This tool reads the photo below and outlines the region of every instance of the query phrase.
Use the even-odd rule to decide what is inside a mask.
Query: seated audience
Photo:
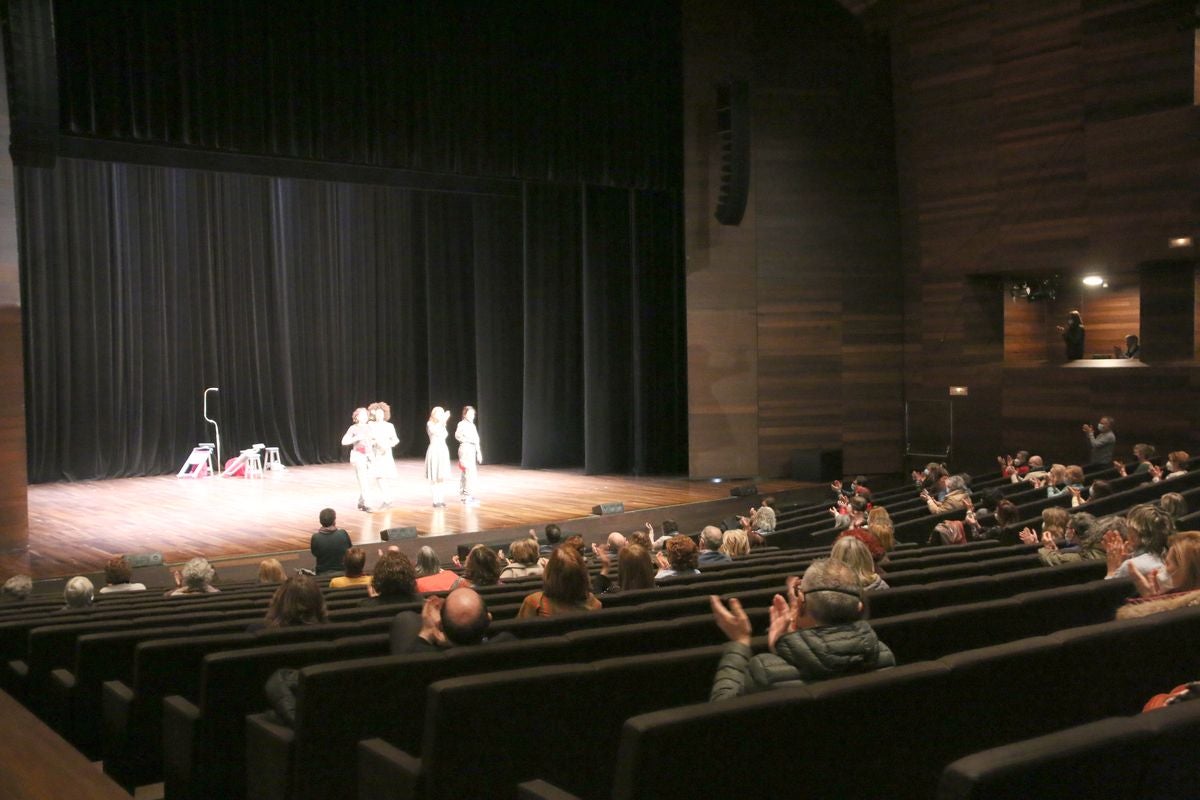
[[[351,547],[345,554],[343,563],[344,575],[332,578],[329,584],[330,589],[337,589],[370,585],[371,576],[364,574],[366,556],[365,549],[358,547]]]
[[[619,532],[613,531],[608,535],[606,549],[611,558],[617,558],[621,549],[626,546],[626,537]]]
[[[945,482],[946,494],[944,498],[939,500],[926,491],[921,492],[921,497],[926,503],[931,514],[940,514],[964,508],[969,500],[969,495],[964,481],[961,475],[955,475],[947,478]]]
[[[492,619],[484,600],[474,589],[460,588],[451,592],[444,598],[436,596],[427,598],[420,614],[414,611],[403,611],[397,614],[390,629],[390,652],[394,655],[437,651],[458,646],[470,646],[516,640],[516,636],[506,631],[494,636],[487,636]],[[538,544],[534,541],[535,552]]]
[[[862,542],[867,548],[876,562],[882,561],[887,555],[887,551],[880,539],[872,533],[869,527],[856,525],[839,534],[837,539],[848,538],[854,538]]]
[[[1028,544],[1035,544],[1040,540],[1044,540],[1048,537],[1053,541],[1063,540],[1066,536],[1071,515],[1067,510],[1059,507],[1050,507],[1042,510],[1041,516],[1042,520],[1040,536],[1030,528],[1025,528],[1020,532],[1019,537],[1022,542]]]
[[[935,492],[940,489],[943,481],[949,474],[945,465],[935,462],[929,462],[922,471],[913,471],[912,474],[914,481],[923,491]]]
[[[653,588],[655,584],[654,579],[656,571],[648,548],[642,544],[632,542],[622,549],[618,560],[618,580],[614,582],[610,579],[611,561],[605,549],[597,545],[593,546],[601,564],[600,572],[592,581],[593,592],[597,595],[610,594],[624,590]]]
[[[953,520],[941,520],[934,527],[926,544],[930,546],[949,545],[959,545],[967,542],[967,530],[965,521]]]
[[[268,607],[262,627],[267,629],[324,623],[328,621],[325,600],[320,588],[315,579],[307,574],[298,574],[286,579],[275,591]]]
[[[840,531],[865,527],[867,523],[867,514],[869,510],[869,501],[863,496],[857,495],[847,499],[839,504],[836,508],[831,508],[830,511],[834,518],[834,529]]]
[[[1017,474],[1012,475],[1010,479],[1012,483],[1021,483],[1022,481],[1030,483],[1045,479],[1048,473],[1044,465],[1043,457],[1037,455],[1029,456],[1029,458],[1024,471]]]
[[[627,539],[627,544],[637,544],[643,547],[648,551],[652,550],[653,546],[651,542],[652,531],[652,527],[651,523],[646,523],[648,530],[640,530],[632,532]]]
[[[1150,461],[1155,455],[1155,448],[1151,445],[1144,443],[1138,443],[1133,446],[1132,451],[1135,457],[1136,465],[1133,471],[1134,474],[1151,473],[1154,466]],[[1127,465],[1119,459],[1112,463],[1117,468],[1118,474],[1122,477],[1126,477],[1128,473]]]
[[[1128,577],[1132,568],[1144,575],[1154,570],[1159,570],[1159,582],[1164,590],[1171,588],[1170,579],[1164,568],[1163,560],[1169,537],[1175,533],[1174,521],[1164,510],[1151,504],[1134,505],[1126,515],[1127,537],[1123,539],[1118,531],[1111,530],[1106,533],[1103,540],[1107,556],[1108,566],[1107,578]]]
[[[132,571],[125,556],[117,556],[108,560],[105,565],[106,585],[99,590],[100,594],[146,591],[146,586],[142,583],[131,582]]]
[[[1139,337],[1134,334],[1129,334],[1124,339],[1125,345],[1123,350],[1120,345],[1113,345],[1114,358],[1125,359],[1140,359],[1140,346]]]
[[[889,587],[885,580],[876,572],[875,563],[867,546],[860,540],[850,537],[843,537],[834,542],[830,555],[830,559],[845,564],[852,569],[858,577],[862,589],[867,590],[887,589]]]
[[[388,605],[415,602],[420,600],[416,586],[415,569],[406,555],[401,552],[389,550],[381,556],[376,563],[374,572],[368,585],[368,597],[359,602],[359,606]]]
[[[1172,479],[1187,474],[1187,464],[1191,456],[1185,451],[1174,451],[1169,453],[1164,467],[1159,467],[1151,464],[1150,470],[1153,482],[1158,482],[1164,479]]]
[[[510,545],[510,550],[508,563],[501,572],[499,577],[501,581],[506,581],[529,577],[541,576],[543,572],[543,567],[539,559],[539,548],[536,540],[527,538],[513,541]]]
[[[698,556],[698,565],[706,565],[720,563],[726,563],[732,560],[730,555],[722,552],[724,534],[718,527],[709,525],[701,531],[700,539],[701,549]]]
[[[758,508],[750,508],[750,517],[738,517],[742,527],[748,531],[755,531],[761,534],[768,534],[774,532],[776,525],[776,513],[774,507],[775,501],[774,497],[767,496]]]
[[[553,551],[562,541],[562,532],[560,527],[556,524],[551,523],[546,525],[544,530],[546,543],[540,546],[539,553],[541,557],[548,557]]]
[[[0,593],[0,599],[4,602],[20,602],[26,600],[32,592],[33,588],[33,583],[30,576],[22,574],[18,574],[10,577],[6,580]]]
[[[462,575],[451,585],[451,589],[463,587],[480,587],[496,585],[500,582],[501,565],[498,553],[487,545],[477,544],[471,548],[463,565]],[[563,546],[572,546],[573,535],[565,542]],[[583,537],[578,537],[581,545]]]
[[[342,569],[345,553],[352,545],[349,534],[343,529],[336,527],[336,512],[331,508],[324,508],[319,515],[320,529],[311,536],[310,543],[310,551],[315,560],[315,572],[319,575],[325,573],[336,572]]]
[[[216,573],[210,562],[202,557],[194,557],[184,564],[183,569],[172,572],[177,588],[167,591],[164,596],[171,597],[198,594],[207,594],[220,593],[219,589],[212,585]]]
[[[417,554],[417,576],[416,587],[419,592],[428,593],[448,590],[459,578],[458,574],[450,570],[443,569],[436,553],[432,547],[427,545],[420,548]]]
[[[281,562],[275,558],[268,558],[260,562],[258,572],[258,584],[279,584],[285,581],[287,577]]]
[[[1030,455],[1029,451],[1025,450],[1019,450],[1016,455],[997,456],[997,461],[1001,468],[1001,476],[1010,479],[1014,476],[1020,478],[1029,472],[1029,467],[1028,462]]]
[[[518,618],[544,617],[565,613],[598,610],[602,604],[590,590],[590,580],[586,563],[580,551],[573,547],[561,546],[549,557],[543,576],[543,589],[526,596],[517,614]]]
[[[1083,490],[1079,487],[1068,486],[1068,490],[1072,492],[1072,507],[1076,507],[1091,500],[1100,499],[1111,495],[1115,492],[1110,482],[1103,479],[1097,479],[1089,486],[1085,498]]]
[[[994,539],[1000,539],[1004,531],[1008,526],[1013,525],[1020,521],[1020,512],[1017,506],[1007,499],[1003,499],[994,505],[994,511],[991,518],[991,524],[985,527],[981,521],[975,509],[969,508],[964,520],[964,527],[967,538],[971,540]]]
[[[1172,610],[1200,605],[1200,531],[1178,532],[1171,537],[1163,568],[1142,572],[1135,566],[1130,567],[1129,573],[1140,596],[1117,611],[1117,619],[1136,618]]]
[[[867,532],[875,538],[886,553],[895,549],[894,527],[888,510],[881,506],[875,506],[869,512],[867,518]]]
[[[94,586],[91,580],[83,576],[77,576],[68,580],[64,588],[64,598],[65,604],[59,611],[63,612],[86,611],[93,607],[94,595]]]
[[[1159,506],[1171,516],[1177,524],[1180,519],[1188,514],[1188,507],[1187,502],[1182,494],[1175,492],[1169,492],[1162,495],[1159,499]]]
[[[788,590],[790,601],[777,594],[772,603],[767,634],[770,653],[754,655],[751,646],[751,624],[739,601],[731,599],[728,609],[715,594],[710,598],[716,623],[731,641],[726,645],[713,682],[710,699],[719,700],[775,687],[807,683],[894,666],[894,656],[862,618],[863,606],[858,578],[848,566],[836,561],[820,560],[810,565],[801,580],[789,579]]]
[[[1079,512],[1071,515],[1062,540],[1055,538],[1053,532],[1045,531],[1040,538],[1028,528],[1021,532],[1021,540],[1026,543],[1035,543],[1040,541],[1042,545],[1038,551],[1039,559],[1048,566],[1084,560],[1106,559],[1106,554],[1103,544],[1103,536],[1109,530],[1117,529],[1124,530],[1124,519],[1119,517],[1106,517],[1099,521],[1089,513]]]
[[[747,531],[737,529],[724,532],[720,549],[720,552],[731,559],[748,554],[750,551],[750,544]]]
[[[663,552],[657,553],[657,561],[659,570],[655,577],[657,581],[668,578],[689,575],[699,574],[698,565],[698,547],[689,537],[681,535],[674,535],[666,542]]]

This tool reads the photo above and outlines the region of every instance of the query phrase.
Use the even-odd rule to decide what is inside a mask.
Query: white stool
[[[281,463],[279,447],[266,447],[265,454],[264,468],[268,470],[282,470],[286,467]]]
[[[247,455],[245,477],[248,478],[264,478],[262,458],[258,452]]]

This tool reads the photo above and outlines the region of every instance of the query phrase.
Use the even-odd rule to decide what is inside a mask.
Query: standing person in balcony
[[[1072,310],[1069,314],[1066,326],[1058,326],[1057,330],[1061,335],[1065,345],[1067,362],[1084,358],[1086,328],[1082,322],[1081,313],[1077,310]]]

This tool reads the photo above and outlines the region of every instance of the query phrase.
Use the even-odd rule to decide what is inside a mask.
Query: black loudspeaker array
[[[748,194],[750,174],[750,124],[748,83],[744,81],[732,81],[717,86],[717,131],[720,148],[720,183],[715,217],[723,225],[739,225],[744,215]]]

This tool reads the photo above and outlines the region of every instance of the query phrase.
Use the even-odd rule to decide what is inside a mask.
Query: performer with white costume
[[[432,486],[433,508],[445,508],[445,495],[444,482],[450,478],[451,470],[450,456],[446,440],[448,433],[446,426],[451,413],[439,406],[433,408],[426,424],[426,429],[429,441],[425,462],[425,473]]]
[[[482,455],[478,431],[474,423],[476,410],[471,406],[464,406],[462,413],[462,418],[456,428],[455,437],[459,444],[458,454],[460,473],[460,489],[461,501],[470,505],[477,505],[478,501],[474,496],[478,470],[478,465],[482,463]]]
[[[399,442],[394,425],[390,421],[390,406],[384,402],[377,402],[369,405],[372,442],[372,454],[370,462],[369,477],[380,501],[376,508],[385,508],[391,505],[392,489],[398,476],[392,450]]]
[[[373,447],[371,437],[370,416],[367,408],[361,407],[354,410],[352,417],[353,423],[342,438],[341,445],[351,447],[350,462],[354,469],[359,488],[358,508],[362,510],[371,510],[375,499],[371,493],[370,465]]]

